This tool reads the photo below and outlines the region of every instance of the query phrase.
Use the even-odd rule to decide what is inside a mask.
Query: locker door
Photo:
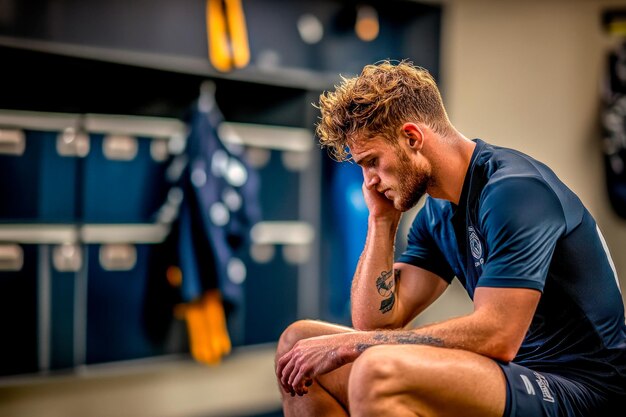
[[[0,243],[0,325],[2,329],[3,340],[0,344],[0,375],[7,375],[38,372],[38,354],[37,321],[38,304],[37,293],[37,275],[38,245],[31,244]]]
[[[82,200],[83,220],[87,223],[140,223],[153,221],[155,213],[166,198],[165,161],[155,161],[151,156],[151,147],[153,140],[145,138],[99,134],[91,134],[92,151],[85,160]]]
[[[71,155],[65,156],[60,154],[58,143],[63,141],[63,134],[59,132],[0,128],[0,138],[5,137],[5,149],[0,145],[0,193],[2,197],[0,205],[0,222],[46,222],[50,223],[71,222],[75,221],[75,198],[77,171],[77,158]],[[10,140],[10,147],[6,142]]]
[[[86,248],[88,255],[87,329],[86,354],[86,364],[133,359],[152,356],[164,353],[162,347],[153,345],[146,334],[143,321],[143,310],[147,280],[149,249],[148,245],[121,244],[89,244]]]

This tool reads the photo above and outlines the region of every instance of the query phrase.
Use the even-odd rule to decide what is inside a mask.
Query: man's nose
[[[376,173],[369,169],[364,169],[363,172],[364,180],[367,188],[371,188],[380,182],[380,178],[379,177]]]

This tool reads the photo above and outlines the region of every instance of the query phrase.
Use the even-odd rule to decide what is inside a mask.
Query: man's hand
[[[276,373],[283,389],[293,396],[297,394],[301,396],[308,392],[308,387],[312,384],[315,377],[332,371],[355,359],[342,353],[348,351],[338,342],[343,335],[329,335],[300,340],[294,345],[292,349],[281,357],[277,362]]]
[[[371,216],[375,218],[389,218],[397,221],[401,217],[401,212],[396,209],[395,208],[392,200],[387,199],[384,194],[379,193],[374,187],[368,188],[364,182],[362,188],[365,202]]]

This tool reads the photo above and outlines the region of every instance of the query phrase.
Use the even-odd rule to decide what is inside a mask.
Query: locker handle
[[[169,156],[169,152],[168,141],[165,139],[153,139],[150,145],[150,152],[152,159],[156,162],[161,162],[166,161]]]
[[[264,221],[254,224],[250,232],[251,239],[254,244],[272,244],[295,245],[308,245],[312,243],[315,237],[315,232],[313,228],[309,223],[300,221]]]
[[[23,266],[23,251],[22,247],[16,244],[4,244],[0,246],[0,271],[20,271]]]
[[[104,140],[103,145],[103,152],[106,158],[111,160],[128,161],[132,161],[136,156],[138,152],[138,140],[134,137],[126,135],[107,135]]]
[[[15,155],[19,156],[23,154],[25,150],[25,146],[26,142],[24,132],[18,129],[8,129],[4,128],[0,130],[0,154]]]
[[[99,258],[102,268],[108,271],[125,271],[132,270],[136,264],[137,258],[137,253],[135,245],[125,244],[107,244],[100,247]]]
[[[78,130],[72,127],[68,127],[58,134],[57,138],[56,147],[57,153],[62,156],[71,157],[84,157],[89,153],[90,147],[90,143],[89,138],[86,132]]]
[[[53,250],[53,264],[56,270],[60,272],[76,272],[80,270],[82,266],[82,251],[81,247],[75,244],[65,244],[61,245],[56,245]]]

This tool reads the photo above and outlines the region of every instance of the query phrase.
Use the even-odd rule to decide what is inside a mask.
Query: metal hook
[[[201,83],[200,90],[199,102],[198,103],[200,111],[207,113],[211,111],[215,105],[215,97],[216,85],[214,81],[206,80]]]

